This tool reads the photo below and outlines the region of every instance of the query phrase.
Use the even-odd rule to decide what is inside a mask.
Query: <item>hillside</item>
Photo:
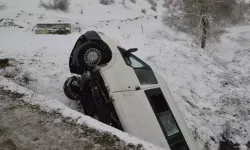
[[[220,145],[227,144],[237,145],[240,149],[245,150],[249,149],[250,145],[250,122],[249,118],[250,110],[250,96],[249,92],[250,88],[249,75],[250,39],[249,35],[250,27],[246,26],[236,27],[227,29],[228,33],[222,36],[221,43],[211,45],[204,51],[192,42],[192,38],[183,33],[177,33],[166,26],[162,25],[160,17],[155,17],[156,15],[160,16],[161,12],[155,12],[149,8],[152,6],[147,2],[143,0],[137,0],[136,5],[128,0],[124,5],[118,0],[113,4],[109,5],[100,5],[98,0],[71,0],[68,13],[57,11],[48,10],[39,7],[39,0],[24,0],[17,2],[14,0],[1,0],[0,3],[5,4],[4,8],[0,10],[0,59],[8,58],[12,60],[7,68],[0,68],[1,85],[14,91],[18,89],[17,85],[28,90],[32,96],[25,101],[34,104],[39,104],[44,109],[48,111],[55,109],[59,109],[63,116],[77,118],[81,116],[82,120],[79,123],[85,123],[90,127],[114,133],[127,142],[139,143],[127,134],[117,131],[75,111],[76,107],[75,103],[69,100],[64,96],[62,88],[64,82],[67,77],[71,76],[68,67],[68,58],[77,38],[83,33],[89,30],[99,30],[120,42],[124,47],[129,48],[136,47],[140,50],[135,54],[151,65],[157,72],[161,74],[168,83],[188,126],[195,137],[200,149],[209,149],[214,150],[219,149]],[[69,35],[35,35],[32,31],[35,24],[40,22],[71,22],[74,26],[74,32]],[[139,140],[146,148],[156,149],[151,144]],[[142,8],[146,10],[146,14],[141,12]]]

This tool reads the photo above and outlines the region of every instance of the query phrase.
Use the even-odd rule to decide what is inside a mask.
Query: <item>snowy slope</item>
[[[249,78],[249,46],[250,40],[249,35],[249,27],[237,27],[228,29],[229,33],[223,36],[221,44],[212,45],[205,51],[193,44],[191,38],[184,34],[175,32],[161,24],[160,19],[153,17],[158,14],[150,9],[150,4],[142,0],[138,0],[136,4],[126,1],[126,6],[122,6],[121,1],[115,1],[116,3],[108,6],[99,4],[97,0],[71,0],[69,13],[65,13],[57,11],[49,11],[38,7],[39,0],[22,0],[22,2],[17,2],[13,0],[1,0],[6,6],[5,10],[0,10],[0,19],[4,18],[0,25],[4,22],[9,22],[13,19],[14,24],[24,27],[22,29],[17,26],[6,27],[0,27],[0,58],[12,58],[16,60],[15,67],[11,67],[5,70],[0,71],[0,75],[8,76],[12,74],[16,74],[13,81],[25,87],[39,95],[49,100],[40,102],[37,98],[32,101],[52,108],[59,107],[78,115],[82,116],[84,122],[90,122],[89,125],[96,128],[107,129],[95,121],[68,108],[75,109],[75,104],[64,96],[62,89],[63,84],[66,78],[70,76],[68,65],[68,61],[69,55],[77,38],[83,33],[89,30],[98,30],[117,40],[126,48],[136,47],[140,50],[135,54],[147,62],[158,72],[162,75],[169,84],[173,94],[184,117],[199,146],[200,149],[208,149],[215,150],[219,148],[219,143],[224,137],[234,143],[240,144],[241,149],[247,149],[246,144],[250,140],[249,115],[250,111]],[[32,33],[32,29],[37,22],[56,22],[60,20],[62,22],[71,22],[74,26],[83,28],[81,32],[73,32],[72,34],[63,36],[55,35],[36,35]],[[145,7],[148,14],[140,13]],[[10,84],[5,82],[5,78],[1,84]],[[25,78],[29,78],[29,82],[25,82]],[[134,140],[126,138],[129,142]],[[47,103],[51,98],[52,103]],[[115,130],[108,128],[108,131]]]

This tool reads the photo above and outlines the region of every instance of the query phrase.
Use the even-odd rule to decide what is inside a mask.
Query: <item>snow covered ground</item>
[[[36,96],[38,103],[32,99],[32,106],[29,100],[32,92],[20,86],[16,89],[9,90],[5,87],[0,86],[0,150],[34,150],[32,149],[40,150],[58,149],[89,150],[136,150],[142,150],[143,146],[142,144],[135,145],[135,144],[125,142],[118,137],[107,132],[100,131],[101,127],[100,123],[91,122],[84,115],[82,119],[81,115],[73,114],[79,118],[69,117],[64,113],[67,108],[63,110],[63,106],[57,101],[49,100],[50,101],[48,106],[53,106],[52,103],[57,104],[56,106],[61,109],[44,112],[47,100],[41,101],[41,97]],[[141,143],[142,142],[130,137],[128,139]],[[94,128],[89,126],[96,124],[98,125]],[[152,145],[151,148],[146,149],[157,149]],[[2,84],[4,79],[0,78]],[[47,107],[48,111],[53,109]],[[70,111],[66,114],[72,113],[72,110]],[[9,83],[9,85],[14,85],[13,83]],[[28,100],[28,103],[24,102]],[[147,146],[145,143],[144,146]]]
[[[200,149],[208,149],[215,150],[219,148],[220,141],[227,140],[237,143],[242,150],[247,150],[247,144],[250,140],[250,64],[250,27],[248,26],[230,28],[227,34],[223,35],[221,43],[210,45],[205,51],[201,49],[196,45],[192,43],[192,38],[182,33],[177,33],[166,27],[161,24],[160,17],[154,17],[160,14],[150,10],[150,4],[143,0],[137,0],[136,5],[127,0],[124,7],[118,0],[113,4],[108,6],[99,4],[99,0],[71,0],[70,9],[68,13],[46,10],[39,7],[39,0],[24,0],[17,2],[14,0],[1,0],[0,2],[6,6],[0,12],[0,59],[5,58],[10,58],[14,59],[13,66],[0,70],[1,84],[10,86],[15,89],[14,83],[27,88],[30,92],[34,92],[36,96],[30,98],[29,102],[43,105],[50,109],[61,108],[63,114],[73,117],[81,116],[83,122],[92,127],[114,132],[129,142],[135,140],[127,135],[104,125],[75,111],[75,104],[64,96],[62,88],[63,84],[67,77],[71,76],[68,67],[68,61],[69,55],[77,38],[83,33],[89,30],[99,30],[120,42],[124,47],[129,48],[136,47],[140,50],[135,54],[144,60],[152,66],[156,71],[162,75],[169,84],[175,99],[186,121],[198,144]],[[32,31],[35,24],[41,22],[60,22],[71,22],[75,28],[82,28],[81,32],[74,31],[71,35],[35,35]],[[145,143],[146,149],[153,146]],[[146,9],[146,14],[141,12],[142,9]],[[12,81],[7,83],[6,78]]]

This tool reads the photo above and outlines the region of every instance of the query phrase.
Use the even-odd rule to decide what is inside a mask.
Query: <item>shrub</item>
[[[80,14],[84,14],[83,11],[83,9],[81,9],[80,12]]]
[[[141,12],[145,14],[146,13],[146,9],[142,9]]]
[[[42,0],[40,2],[40,6],[46,8],[44,9],[56,10],[60,10],[64,12],[68,12],[69,8],[69,0],[52,0],[45,2]]]
[[[151,6],[151,10],[156,11],[156,6]]]
[[[129,0],[133,3],[136,3],[136,0]]]
[[[100,4],[107,5],[113,4],[114,2],[114,0],[100,0]]]

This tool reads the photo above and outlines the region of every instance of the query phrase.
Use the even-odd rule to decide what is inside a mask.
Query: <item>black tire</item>
[[[82,45],[78,48],[76,52],[76,56],[75,56],[77,60],[78,66],[83,70],[93,70],[96,66],[101,65],[108,63],[111,59],[112,55],[111,51],[109,49],[102,46],[101,46],[102,44],[94,42],[86,42],[86,43]]]
[[[74,85],[75,82],[79,82],[79,79],[75,76],[71,76],[73,77],[68,78],[65,82],[63,87],[64,93],[69,99],[73,100],[77,100],[79,96],[81,91],[79,85],[78,87],[75,83]]]

